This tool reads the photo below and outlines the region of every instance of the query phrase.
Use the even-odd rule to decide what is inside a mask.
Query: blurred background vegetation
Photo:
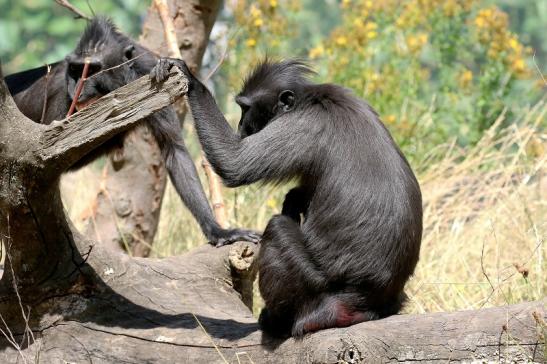
[[[421,261],[408,289],[411,301],[407,308],[410,313],[482,307],[542,298],[547,287],[546,211],[545,144],[545,74],[547,70],[547,0],[379,0],[268,0],[248,1],[227,0],[213,31],[209,49],[204,59],[204,75],[226,55],[221,68],[208,82],[231,123],[237,123],[239,111],[232,100],[250,66],[266,55],[271,58],[300,57],[308,59],[317,71],[317,82],[335,82],[350,88],[379,111],[382,119],[404,151],[418,175],[424,195],[424,235]],[[86,23],[49,0],[0,0],[0,57],[7,74],[60,59],[72,50]],[[279,213],[282,199],[288,187],[251,186],[225,191],[231,224],[262,230],[272,214]],[[170,186],[163,204],[159,231],[152,248],[155,256],[169,256],[203,243],[199,229]],[[73,4],[86,13],[108,14],[122,30],[136,38],[149,1],[125,0],[109,1],[73,0]],[[64,177],[63,190],[66,207],[76,224],[100,181],[100,164]],[[185,123],[186,140],[197,161],[200,149],[190,122]]]

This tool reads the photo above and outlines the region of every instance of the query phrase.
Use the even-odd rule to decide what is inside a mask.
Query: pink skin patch
[[[324,329],[338,327],[345,327],[350,326],[357,323],[365,321],[366,317],[364,313],[359,311],[355,311],[350,309],[341,302],[336,302],[333,306],[335,313],[335,320],[333,323],[329,322],[308,322],[304,325],[304,329],[305,333],[313,332]]]
[[[335,306],[337,313],[336,318],[335,327],[345,327],[361,322],[365,320],[365,316],[362,312],[358,311],[353,311],[348,308],[338,301]]]

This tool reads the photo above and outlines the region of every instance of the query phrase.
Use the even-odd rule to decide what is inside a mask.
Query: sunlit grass
[[[547,202],[545,195],[547,188],[545,141],[545,103],[539,103],[516,123],[503,129],[503,115],[475,147],[463,149],[451,143],[441,145],[418,161],[412,161],[422,186],[424,206],[424,232],[420,262],[406,289],[410,299],[404,311],[415,313],[469,309],[527,301],[543,298],[547,287],[547,249],[544,241],[547,230]],[[179,254],[206,242],[191,215],[183,206],[170,183],[162,207],[158,234],[153,245],[152,256],[162,257]],[[231,225],[263,230],[269,218],[279,212],[283,196],[291,186],[276,187],[258,185],[235,189],[225,189],[225,201]],[[88,168],[76,173],[65,176],[63,180],[63,194],[66,208],[72,219],[78,224],[80,214],[88,205],[98,184],[100,173],[98,168]],[[190,130],[186,139],[192,150],[197,150],[194,133]],[[260,309],[261,301],[256,299],[255,314]]]

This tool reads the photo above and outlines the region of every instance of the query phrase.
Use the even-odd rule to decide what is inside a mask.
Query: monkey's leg
[[[311,258],[305,246],[305,237],[297,223],[288,216],[276,215],[269,222],[264,233],[259,255],[259,287],[266,306],[261,315],[259,322],[264,331],[273,336],[288,336],[294,321],[294,316],[309,299],[326,289],[327,281],[324,275]]]
[[[286,194],[283,204],[282,210],[282,214],[291,218],[300,225],[301,222],[301,214],[305,215],[307,210],[309,206],[309,198],[305,186],[300,186],[292,189]]]

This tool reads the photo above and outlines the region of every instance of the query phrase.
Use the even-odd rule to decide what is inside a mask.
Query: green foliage
[[[22,0],[16,2],[12,0],[0,0],[0,55],[5,73],[7,74],[53,62],[60,60],[72,50],[86,25],[86,21],[81,19],[74,19],[74,14],[50,0]],[[91,7],[96,14],[108,14],[123,31],[134,36],[139,35],[141,23],[140,18],[149,2],[133,0],[115,1],[95,1],[75,0],[70,2],[83,12],[92,17]]]
[[[364,98],[379,111],[383,120],[407,154],[418,159],[436,145],[456,137],[460,145],[475,144],[505,109],[509,121],[540,98],[542,84],[531,60],[532,49],[523,45],[516,33],[512,32],[507,14],[490,1],[480,0],[387,0],[374,2],[369,0],[342,0],[338,6],[325,2],[260,0],[251,2],[239,1],[233,8],[234,19],[238,27],[237,36],[232,39],[228,63],[222,75],[232,89],[239,89],[242,74],[247,72],[250,64],[266,55],[276,57],[308,55],[318,70],[320,80],[341,84],[353,89],[357,95]],[[533,27],[521,25],[514,27],[529,29],[528,39],[536,39],[537,33]],[[529,6],[520,6],[533,16]],[[513,14],[513,8],[503,2]],[[536,2],[537,9],[545,7]]]

